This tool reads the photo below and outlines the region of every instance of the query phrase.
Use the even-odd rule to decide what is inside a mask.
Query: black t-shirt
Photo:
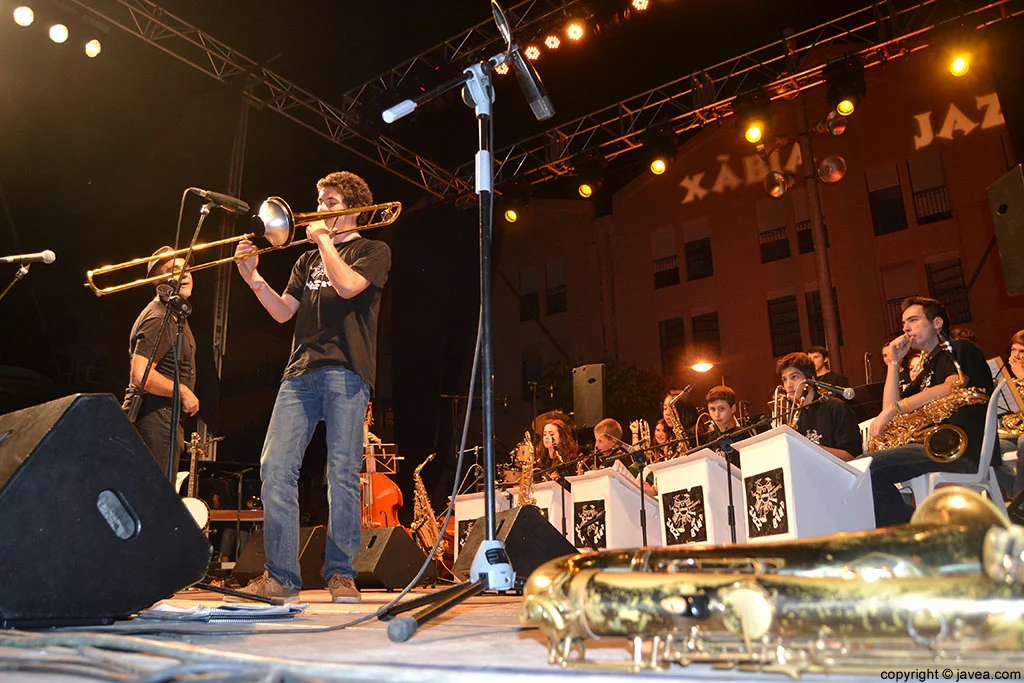
[[[815,378],[822,382],[836,386],[846,388],[851,386],[850,381],[847,376],[834,371],[830,371],[822,375]]]
[[[852,457],[862,454],[862,439],[857,420],[851,408],[841,400],[831,397],[821,403],[814,403],[803,408],[799,417],[798,431],[811,441],[821,446],[847,451]]]
[[[964,387],[975,387],[985,390],[991,397],[994,387],[991,371],[981,350],[971,342],[961,339],[952,342],[953,350],[966,378]],[[956,375],[956,368],[950,356],[940,344],[928,356],[919,375],[900,395],[905,398],[914,395],[928,388],[942,384],[951,375]],[[968,445],[963,457],[975,460],[979,457],[984,431],[986,405],[982,403],[963,407],[953,413],[951,417],[944,421],[961,427],[967,435]],[[1002,462],[997,447],[994,451],[994,466]]]
[[[129,364],[135,353],[148,359],[156,357],[157,361],[152,370],[172,380],[174,376],[174,346],[176,341],[177,325],[173,315],[169,318],[158,349],[156,345],[167,307],[158,297],[150,302],[139,315],[132,328],[129,345]],[[187,320],[184,329],[180,370],[181,383],[192,391],[195,387],[195,339]],[[147,405],[165,403],[170,406],[171,398],[146,394]],[[130,384],[126,393],[126,402],[137,389]]]
[[[375,383],[377,324],[382,288],[386,281],[391,263],[391,249],[383,242],[360,237],[335,245],[343,261],[370,282],[369,286],[350,300],[341,298],[331,285],[318,250],[312,250],[302,254],[294,265],[286,292],[299,301],[291,354],[284,373],[285,379],[302,375],[328,367],[345,367],[358,374],[373,389]]]

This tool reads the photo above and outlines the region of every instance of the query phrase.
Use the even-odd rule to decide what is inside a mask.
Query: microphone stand
[[[19,268],[14,275],[12,280],[2,292],[0,292],[0,301],[4,298],[17,282],[27,275],[31,264],[21,264]]]
[[[626,443],[610,434],[605,434],[629,455],[639,467],[639,484],[640,506],[639,516],[642,539],[642,545],[646,547],[648,542],[647,529],[647,525],[644,484],[646,483],[644,477],[644,470],[647,459],[646,452],[647,449],[640,449],[634,450],[632,445]]]

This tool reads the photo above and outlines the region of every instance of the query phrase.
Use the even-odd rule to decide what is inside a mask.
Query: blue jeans
[[[877,528],[907,523],[912,518],[913,508],[905,503],[895,484],[931,472],[941,471],[965,473],[978,470],[978,461],[966,459],[962,457],[950,463],[940,463],[928,457],[922,444],[912,443],[907,445],[870,453],[873,459],[869,469],[872,483],[876,524]],[[921,501],[915,501],[919,506]]]
[[[336,574],[350,578],[357,576],[352,561],[359,548],[361,531],[359,472],[362,464],[363,428],[370,389],[360,376],[346,368],[330,368],[283,380],[273,410],[261,458],[262,497],[265,515],[264,539],[267,569],[271,577],[290,590],[301,589],[301,576],[298,558],[299,514],[297,482],[303,458],[317,423],[322,419],[326,424],[329,516],[323,575],[327,581]]]

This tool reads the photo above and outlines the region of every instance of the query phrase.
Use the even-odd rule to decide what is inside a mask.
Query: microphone
[[[8,264],[12,264],[16,263],[20,264],[39,263],[49,264],[55,261],[56,256],[54,252],[50,250],[46,250],[41,252],[0,257],[0,263]]]
[[[191,191],[218,207],[233,213],[242,214],[247,214],[250,210],[249,204],[237,198],[224,194],[198,188],[190,188]]]
[[[391,107],[382,112],[382,118],[384,122],[390,124],[414,111],[418,105],[412,100],[406,99]]]
[[[524,95],[537,121],[544,121],[554,116],[555,111],[550,99],[537,71],[529,61],[523,58],[518,45],[513,42],[508,58],[516,74],[517,80]]]
[[[841,387],[814,379],[807,379],[806,383],[810,385],[841,397],[846,400],[852,400],[855,396],[855,389],[848,387]]]

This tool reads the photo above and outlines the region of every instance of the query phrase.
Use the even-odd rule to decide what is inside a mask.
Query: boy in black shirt
[[[819,395],[815,388],[805,381],[815,376],[814,364],[807,354],[796,352],[783,357],[777,364],[776,370],[790,400],[797,402],[799,413],[797,431],[816,444],[845,461],[851,460],[862,452],[862,440],[857,421],[850,407],[842,401],[833,397]]]
[[[870,433],[872,437],[880,436],[894,416],[910,413],[935,400],[951,394],[958,379],[958,372],[953,359],[940,343],[940,334],[949,328],[949,320],[945,309],[939,301],[925,297],[909,297],[901,303],[904,334],[889,343],[891,357],[887,369],[883,399],[883,410],[871,424]],[[876,526],[881,527],[910,522],[913,510],[904,501],[894,485],[927,473],[937,471],[970,472],[978,469],[985,419],[986,405],[982,403],[958,408],[946,422],[960,426],[967,434],[967,449],[961,457],[951,462],[942,463],[928,457],[922,444],[914,443],[872,453],[871,473],[875,508]],[[976,387],[991,395],[993,384],[991,373],[983,353],[971,342],[962,339],[952,342],[953,353],[964,374],[964,387]],[[915,350],[927,354],[921,373],[901,392],[899,383],[900,365],[905,356]],[[998,466],[998,455],[992,462]]]

